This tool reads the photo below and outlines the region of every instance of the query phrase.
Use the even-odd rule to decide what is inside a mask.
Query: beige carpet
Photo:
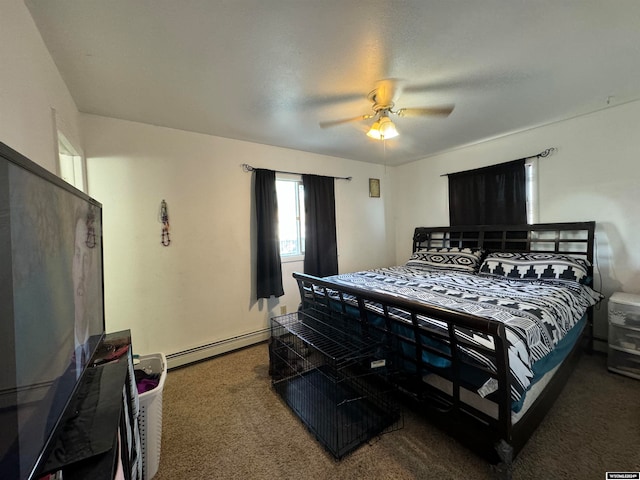
[[[314,480],[411,479],[489,479],[495,476],[487,463],[410,411],[405,411],[404,428],[384,435],[361,447],[340,461],[336,460],[320,446],[296,417],[272,390],[268,373],[268,349],[265,343],[169,372],[163,392],[163,430],[160,467],[154,480],[211,479],[310,479]],[[583,356],[552,410],[521,452],[514,464],[513,479],[604,479],[606,471],[640,471],[640,381],[607,372],[605,356]]]

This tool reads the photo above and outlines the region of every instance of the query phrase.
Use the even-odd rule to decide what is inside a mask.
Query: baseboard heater
[[[270,328],[264,329],[232,337],[182,351],[166,355],[168,369],[175,368],[203,360],[241,348],[268,340],[270,333]]]

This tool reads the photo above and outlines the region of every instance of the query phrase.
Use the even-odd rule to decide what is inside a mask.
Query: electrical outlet
[[[281,306],[280,309],[280,314],[283,315],[287,313],[287,309],[286,306]]]

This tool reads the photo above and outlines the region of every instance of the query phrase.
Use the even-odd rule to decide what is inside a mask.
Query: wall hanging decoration
[[[163,199],[160,206],[160,220],[162,224],[161,243],[164,247],[169,246],[171,242],[169,234],[169,220],[167,202]]]

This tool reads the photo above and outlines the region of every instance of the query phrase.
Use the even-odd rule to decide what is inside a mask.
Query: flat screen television
[[[35,479],[38,470],[45,461],[61,417],[74,394],[83,374],[104,334],[102,239],[102,209],[101,204],[4,144],[0,143],[0,480]]]

